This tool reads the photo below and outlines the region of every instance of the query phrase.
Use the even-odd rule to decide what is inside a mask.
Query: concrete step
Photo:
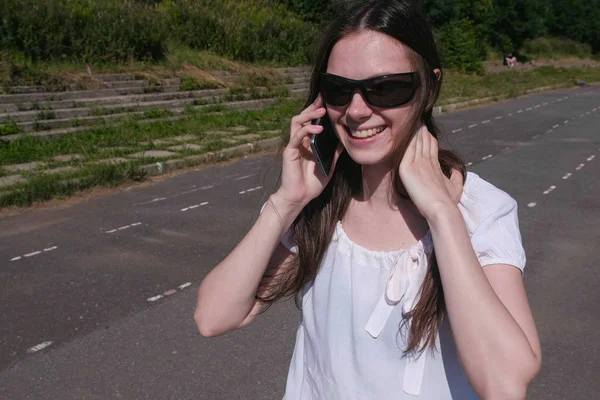
[[[97,98],[111,96],[121,96],[133,94],[141,94],[149,92],[149,87],[126,87],[124,88],[113,88],[94,90],[65,91],[61,92],[32,93],[16,94],[0,95],[0,105],[15,104],[18,106],[24,103],[31,102],[43,103],[44,102],[64,100],[74,100],[92,98]],[[161,93],[179,91],[179,85],[171,86],[161,86]]]
[[[66,135],[88,132],[92,130],[106,127],[106,124],[112,122],[117,123],[121,120],[128,117],[133,116],[143,117],[144,113],[140,111],[120,114],[115,114],[102,117],[104,122],[100,124],[94,125],[56,129],[20,134],[1,136],[0,141],[6,141],[8,142],[18,140],[27,137],[35,137],[43,140],[50,139],[56,139]],[[266,106],[276,104],[282,100],[276,98],[252,100],[222,103],[221,105],[229,109],[238,110],[249,110],[260,109]],[[170,117],[151,119],[142,119],[136,122],[146,124],[159,121],[176,120],[185,117],[186,108],[174,108],[170,110],[172,114]],[[193,110],[200,110],[212,105],[201,105],[189,107]]]
[[[213,103],[218,102],[228,93],[228,89],[210,89],[197,91],[162,93],[139,95],[113,96],[95,99],[67,100],[46,103],[43,110],[15,111],[11,108],[4,106],[5,109],[9,108],[8,113],[0,114],[0,123],[10,118],[28,131],[34,130],[35,125],[43,124],[47,126],[53,126],[53,121],[91,116],[104,112],[111,114],[110,110],[124,108],[133,111],[147,110],[153,108],[170,108],[200,102]],[[285,85],[290,91],[306,87],[305,83]],[[27,103],[19,106],[20,109],[27,108],[33,108],[34,103]],[[267,88],[258,88],[264,92]],[[0,110],[4,107],[0,106]]]
[[[116,96],[109,96],[97,98],[87,98],[72,100],[63,100],[47,102],[43,104],[43,108],[53,110],[71,108],[99,106],[157,100],[168,100],[180,98],[211,96],[219,96],[225,93],[228,89],[214,89],[191,91],[178,91],[179,87],[169,87],[171,90],[164,92],[145,94],[135,94]],[[31,102],[28,102],[17,105],[13,104],[0,104],[0,113],[17,113],[23,111],[31,111],[40,106],[40,103]]]
[[[86,126],[108,122],[123,118],[129,115],[139,115],[144,116],[144,112],[151,110],[167,110],[171,111],[174,109],[197,105],[228,104],[222,102],[224,96],[213,96],[209,95],[199,96],[163,101],[148,101],[140,103],[126,103],[107,106],[102,109],[107,113],[104,115],[94,115],[99,109],[87,107],[58,110],[54,112],[55,119],[49,119],[21,121],[16,123],[26,132],[45,131],[55,129],[64,129],[73,127]],[[308,92],[306,85],[290,85],[290,93],[295,95],[298,94],[304,95]],[[244,94],[246,100],[251,100],[251,94]],[[204,104],[196,104],[201,101]]]

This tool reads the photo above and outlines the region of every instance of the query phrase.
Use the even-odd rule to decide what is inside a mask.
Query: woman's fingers
[[[323,117],[325,115],[326,111],[325,107],[321,107],[310,111],[304,111],[298,115],[294,116],[291,120],[290,135],[294,135],[294,132],[311,123],[312,120]]]
[[[321,125],[317,125],[307,124],[294,132],[294,130],[291,134],[290,140],[287,147],[293,148],[297,148],[301,147],[303,140],[308,136],[314,134],[318,134],[322,132],[323,128]]]
[[[310,105],[299,114],[303,114],[309,112],[324,106],[321,94],[319,94],[313,103]]]

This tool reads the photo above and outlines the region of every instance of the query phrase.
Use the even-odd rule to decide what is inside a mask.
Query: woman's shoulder
[[[517,209],[517,203],[509,194],[472,172],[468,172],[461,197],[459,203],[459,207],[469,228],[474,228],[478,226],[485,220],[491,216],[504,213],[508,213]]]

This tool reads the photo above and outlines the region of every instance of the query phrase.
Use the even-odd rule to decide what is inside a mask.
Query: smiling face
[[[327,106],[328,115],[348,153],[354,161],[362,165],[375,165],[389,162],[391,152],[399,136],[407,135],[406,124],[413,111],[415,99],[403,106],[392,108],[379,108],[370,106],[358,90],[353,95],[351,102],[345,106]],[[416,71],[409,59],[409,48],[398,41],[384,34],[373,31],[361,31],[342,38],[334,45],[328,61],[327,72],[336,75],[355,80],[361,80],[383,75]]]

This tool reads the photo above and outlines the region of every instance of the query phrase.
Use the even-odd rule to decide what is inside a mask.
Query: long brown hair
[[[380,32],[398,40],[409,48],[409,58],[413,66],[420,74],[422,84],[414,100],[413,112],[406,123],[405,130],[411,134],[399,138],[393,149],[393,190],[401,196],[406,197],[399,174],[399,165],[410,140],[423,123],[439,141],[442,132],[433,119],[433,107],[439,95],[443,76],[436,76],[433,70],[442,68],[431,28],[424,13],[417,2],[409,0],[372,0],[359,2],[333,21],[320,44],[317,54],[305,107],[312,103],[319,94],[320,73],[326,71],[328,60],[333,47],[340,39],[350,34],[366,30]],[[260,290],[256,297],[268,306],[278,299],[294,296],[299,307],[302,288],[317,276],[320,264],[330,242],[337,222],[344,217],[352,197],[362,193],[362,168],[345,151],[338,161],[332,179],[323,192],[306,206],[291,226],[289,232],[298,246],[298,252],[288,269],[275,279],[276,285],[268,290]],[[410,314],[405,316],[401,324],[411,320],[408,342],[405,352],[419,352],[429,346],[434,346],[437,333],[445,311],[443,290],[436,259],[433,253],[421,291],[420,299]],[[449,150],[439,149],[439,161],[443,172],[448,178],[455,169],[462,174],[464,183],[466,168],[459,156]]]

